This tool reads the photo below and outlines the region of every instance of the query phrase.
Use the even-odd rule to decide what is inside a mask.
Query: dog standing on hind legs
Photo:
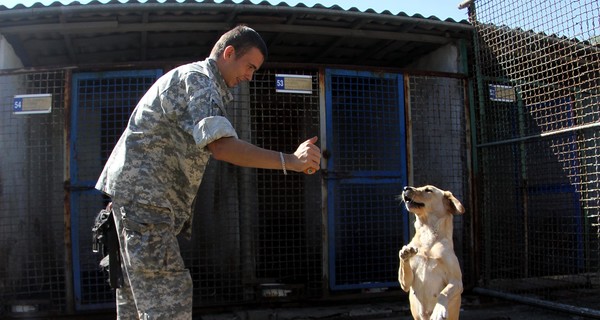
[[[409,299],[412,316],[416,320],[440,320],[445,319],[452,320],[459,319],[461,296],[463,290],[462,275],[458,259],[453,249],[453,215],[464,213],[464,206],[448,191],[441,190],[434,186],[429,185],[421,187],[405,187],[402,194],[402,199],[408,211],[416,215],[414,236],[408,245],[403,246],[399,253],[400,262],[398,278],[402,289],[409,293]]]

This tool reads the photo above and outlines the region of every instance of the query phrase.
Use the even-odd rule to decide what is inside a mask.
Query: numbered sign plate
[[[33,114],[50,113],[52,108],[52,94],[29,94],[27,95],[15,95],[13,101],[13,110],[14,114]]]

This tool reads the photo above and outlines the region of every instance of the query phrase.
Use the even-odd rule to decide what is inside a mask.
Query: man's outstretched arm
[[[234,137],[225,137],[212,142],[208,144],[208,148],[215,159],[244,167],[249,167],[267,169],[283,169],[280,152],[266,149],[256,146],[243,140],[238,139]],[[320,168],[321,151],[315,144],[318,139],[316,136],[307,140],[300,144],[294,153],[290,154],[282,153],[284,160],[286,170],[299,172],[303,172],[309,169],[313,169],[313,173]]]

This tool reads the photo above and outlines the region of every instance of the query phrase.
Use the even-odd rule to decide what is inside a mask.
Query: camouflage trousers
[[[189,270],[185,269],[178,242],[173,226],[171,211],[166,208],[156,207],[138,203],[128,203],[113,199],[114,216],[119,237],[124,282],[122,288],[116,289],[117,319],[124,320],[135,319],[152,320],[156,319],[187,320],[192,319],[192,306],[193,284]]]

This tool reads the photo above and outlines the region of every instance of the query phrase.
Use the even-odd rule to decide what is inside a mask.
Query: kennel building
[[[351,9],[226,2],[196,1],[153,3],[62,4],[0,7],[0,150],[0,284],[0,317],[91,312],[114,308],[114,297],[91,249],[91,220],[107,200],[91,188],[138,98],[162,73],[179,64],[203,58],[221,33],[238,23],[247,23],[264,35],[271,55],[253,81],[237,89],[230,114],[240,137],[267,148],[291,152],[302,139],[319,134],[323,157],[322,170],[315,176],[239,168],[212,161],[198,195],[191,240],[181,239],[183,255],[194,279],[194,301],[197,308],[346,297],[406,297],[396,286],[397,250],[411,237],[411,222],[395,197],[405,184],[434,184],[453,191],[468,209],[465,215],[455,220],[455,243],[468,291],[600,319],[599,299],[600,245],[598,115],[598,3],[593,1],[555,2],[477,0],[463,3],[468,7],[468,23]],[[277,80],[303,79],[301,92],[277,89]]]
[[[251,303],[297,301],[374,293],[403,296],[397,282],[398,249],[409,240],[411,223],[397,198],[404,185],[431,183],[451,190],[469,208],[470,194],[467,57],[473,29],[469,23],[369,11],[299,6],[206,1],[114,3],[66,4],[0,7],[0,28],[3,62],[0,72],[1,129],[0,202],[0,316],[71,314],[114,308],[114,295],[98,265],[99,257],[92,252],[91,231],[94,216],[109,201],[92,187],[138,99],[159,75],[182,63],[203,59],[221,34],[240,22],[259,30],[269,47],[270,56],[253,81],[234,90],[235,101],[228,112],[240,137],[267,148],[291,153],[305,139],[318,134],[323,157],[322,170],[311,176],[237,167],[211,161],[197,196],[191,239],[181,238],[182,253],[194,281],[195,307],[232,306]],[[456,220],[457,249],[470,258],[470,216]],[[472,258],[464,259],[465,268],[471,270]],[[278,88],[278,81],[291,83]]]

